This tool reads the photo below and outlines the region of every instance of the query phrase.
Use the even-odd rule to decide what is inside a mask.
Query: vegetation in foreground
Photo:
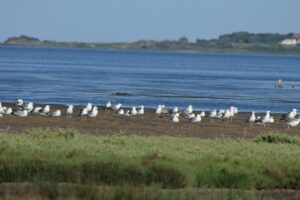
[[[91,48],[114,49],[148,50],[175,51],[202,51],[243,52],[252,52],[275,53],[287,53],[300,54],[300,44],[293,46],[283,46],[279,43],[285,39],[290,39],[293,35],[293,33],[286,34],[268,33],[257,33],[259,34],[244,32],[233,32],[235,33],[221,35],[218,39],[212,39],[208,40],[202,39],[198,39],[194,42],[190,41],[186,37],[182,37],[177,40],[165,40],[161,41],[149,40],[143,40],[132,42],[106,43],[95,43],[73,42],[61,42],[45,40],[40,40],[36,38],[26,36],[14,37],[9,38],[2,44],[9,45],[24,45],[46,47],[80,48]]]
[[[300,150],[299,137],[271,133],[260,136],[252,141],[241,139],[228,139],[224,138],[216,139],[184,138],[165,136],[157,137],[153,136],[147,137],[131,135],[127,136],[118,135],[96,136],[84,134],[71,130],[58,129],[49,131],[43,130],[33,130],[18,135],[4,133],[0,133],[0,183],[36,183],[40,186],[47,183],[54,185],[63,183],[85,185],[104,185],[112,187],[117,187],[125,185],[129,187],[154,187],[163,189],[212,188],[253,189],[300,189],[300,162],[299,158]]]

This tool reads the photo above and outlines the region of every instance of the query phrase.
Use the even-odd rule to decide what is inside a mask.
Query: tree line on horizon
[[[1,44],[8,45],[30,45],[35,46],[58,47],[90,48],[101,48],[124,49],[163,50],[184,50],[215,51],[232,51],[236,50],[241,51],[285,52],[291,52],[300,53],[300,44],[288,47],[280,45],[281,41],[292,37],[294,33],[283,34],[273,33],[259,33],[237,32],[226,34],[220,36],[216,39],[198,39],[195,41],[191,41],[185,36],[181,37],[177,40],[164,40],[160,41],[154,40],[141,40],[133,42],[123,42],[105,43],[99,42],[95,43],[87,42],[62,42],[46,40],[40,40],[37,38],[22,35],[18,37],[10,37]]]

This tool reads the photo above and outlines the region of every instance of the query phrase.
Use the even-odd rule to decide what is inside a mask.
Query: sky
[[[220,34],[230,33],[238,31],[245,31],[257,33],[281,33],[300,32],[300,0],[0,0],[0,41],[3,41],[9,37],[23,34],[45,40],[97,42],[105,42],[134,41],[142,39],[152,39],[156,40],[173,39],[177,39],[182,36],[187,36],[191,41],[198,38],[205,39],[217,38]]]

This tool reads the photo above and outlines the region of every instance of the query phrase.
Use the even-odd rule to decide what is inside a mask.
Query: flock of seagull
[[[233,106],[228,109],[212,110],[206,114],[204,110],[198,114],[194,113],[193,106],[189,105],[186,109],[181,110],[177,107],[175,107],[171,110],[167,109],[165,105],[158,105],[154,112],[156,117],[166,115],[170,116],[170,120],[175,123],[180,122],[180,118],[184,118],[188,119],[191,123],[198,123],[202,121],[202,118],[207,117],[210,119],[210,122],[216,119],[221,119],[224,121],[232,120],[237,113],[238,115],[238,108]],[[2,106],[0,101],[0,118],[4,115],[15,115],[21,117],[26,117],[31,111],[34,115],[39,116],[60,117],[62,114],[61,110],[50,111],[50,105],[46,105],[43,107],[34,107],[33,102],[25,103],[22,99],[18,99],[15,104],[15,108]],[[125,116],[129,116],[142,115],[145,113],[144,106],[136,107],[134,106],[130,109],[125,109],[121,107],[124,106],[120,103],[113,105],[111,101],[108,101],[105,106],[106,114],[110,110],[115,111],[118,115]],[[266,111],[265,115],[263,117],[257,116],[255,112],[253,112],[247,121],[250,125],[257,124],[265,125],[275,123],[274,117],[272,116],[270,111]],[[300,116],[298,116],[298,110],[294,108],[289,112],[283,115],[280,120],[284,120],[288,126],[288,128],[298,126],[300,122]],[[87,105],[80,110],[79,116],[86,118],[86,117],[93,118],[97,117],[98,113],[98,107],[93,105],[92,103],[87,103]],[[67,118],[71,118],[74,113],[74,105],[68,105],[66,110],[66,114]]]

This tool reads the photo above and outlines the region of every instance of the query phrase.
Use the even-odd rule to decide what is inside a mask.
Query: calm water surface
[[[103,104],[107,101],[121,102],[126,105],[144,105],[148,107],[154,107],[158,104],[164,104],[170,107],[177,106],[184,107],[191,104],[198,110],[203,110],[223,108],[232,105],[238,106],[243,111],[264,111],[269,109],[275,112],[285,112],[294,107],[300,108],[300,60],[300,56],[282,55],[229,54],[223,53],[187,53],[165,52],[145,52],[110,50],[79,49],[37,48],[1,46],[0,51],[0,102],[14,101],[18,98],[39,103],[82,104],[89,102]],[[282,78],[286,87],[279,89],[274,87],[275,81]],[[292,90],[291,86],[291,81],[295,81],[299,86]],[[128,96],[113,95],[118,92],[131,94]]]

